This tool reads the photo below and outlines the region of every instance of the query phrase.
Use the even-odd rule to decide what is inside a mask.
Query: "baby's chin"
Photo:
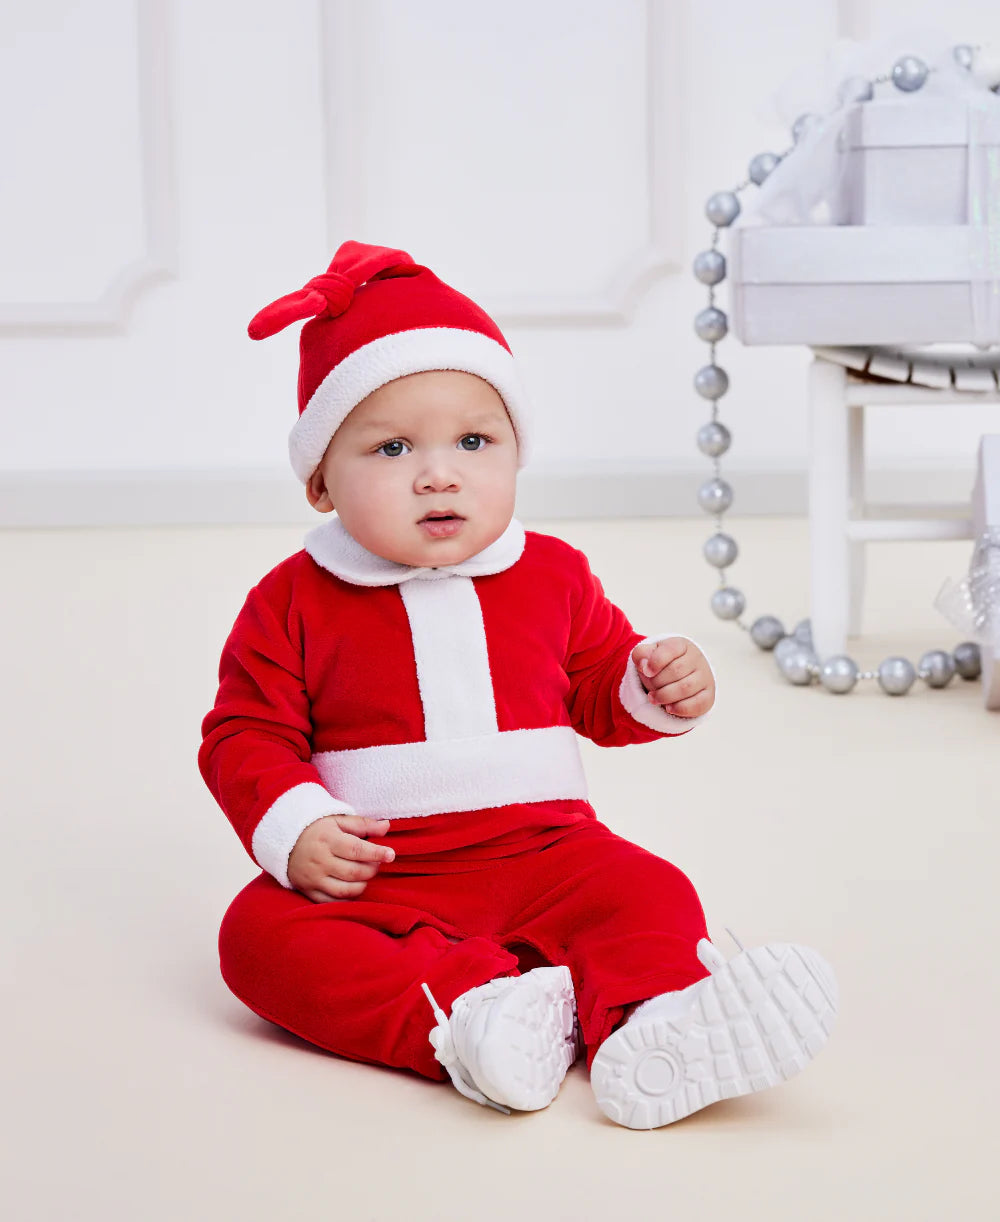
[[[428,545],[406,550],[403,554],[406,558],[398,561],[414,567],[436,567],[460,564],[483,549],[487,544],[448,539],[433,541]]]

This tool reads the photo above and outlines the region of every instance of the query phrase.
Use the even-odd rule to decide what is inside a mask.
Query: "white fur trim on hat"
[[[351,410],[371,393],[395,379],[414,373],[436,370],[454,370],[475,374],[491,384],[503,399],[518,440],[518,468],[527,462],[526,443],[527,404],[513,358],[504,346],[482,333],[456,328],[417,328],[380,337],[349,354],[320,383],[289,435],[289,456],[297,478],[306,483],[321,461],[333,435]]]

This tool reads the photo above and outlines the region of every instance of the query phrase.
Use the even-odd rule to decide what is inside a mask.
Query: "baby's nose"
[[[460,483],[458,474],[448,465],[442,462],[438,464],[428,464],[418,480],[418,485],[421,489],[440,491],[458,488]]]

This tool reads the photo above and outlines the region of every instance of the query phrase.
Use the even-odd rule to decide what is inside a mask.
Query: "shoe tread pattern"
[[[793,945],[775,944],[746,949],[691,989],[691,1004],[685,1013],[671,1018],[637,1016],[605,1041],[594,1060],[591,1079],[598,1105],[611,1119],[630,1128],[649,1129],[669,1124],[717,1101],[765,1089],[797,1074],[822,1049],[832,1029],[836,1011],[836,984],[831,969],[815,951]]]

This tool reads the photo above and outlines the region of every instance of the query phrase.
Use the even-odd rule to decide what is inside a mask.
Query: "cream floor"
[[[710,651],[721,681],[715,714],[688,739],[610,751],[582,742],[594,807],[618,831],[682,866],[699,888],[716,941],[796,940],[820,948],[839,973],[842,1007],[835,1038],[803,1075],[770,1091],[714,1106],[673,1127],[641,1134],[603,1119],[578,1065],[548,1111],[504,1117],[464,1100],[449,1086],[335,1059],[259,1020],[228,993],[217,971],[215,932],[230,897],[256,872],[196,772],[200,720],[213,701],[219,649],[250,585],[301,542],[300,528],[17,531],[1,533],[4,773],[3,983],[4,1119],[1,1214],[21,1220],[326,1219],[765,1219],[769,1221],[998,1219],[998,1132],[998,743],[1000,716],[983,711],[978,683],[891,700],[872,688],[841,698],[789,687],[735,626],[715,622],[706,606],[713,576],[699,555],[704,521],[525,522],[583,546],[608,591],[642,632],[685,631]],[[862,660],[955,644],[956,635],[930,606],[942,579],[963,573],[966,544],[875,545]],[[748,591],[751,613],[806,614],[806,531],[800,520],[734,521],[744,554],[731,575]]]

